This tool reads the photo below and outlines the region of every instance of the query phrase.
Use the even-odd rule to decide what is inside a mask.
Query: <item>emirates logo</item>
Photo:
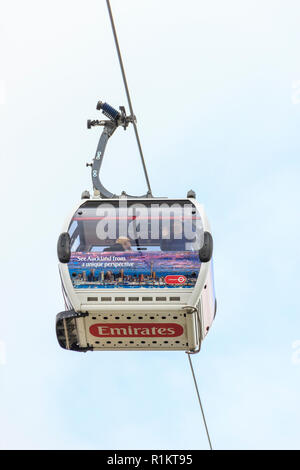
[[[145,323],[128,324],[124,323],[98,323],[90,326],[89,330],[91,335],[93,336],[102,338],[107,337],[137,337],[141,338],[154,337],[177,337],[182,335],[184,331],[182,326],[178,324],[174,323],[163,323],[159,324]]]

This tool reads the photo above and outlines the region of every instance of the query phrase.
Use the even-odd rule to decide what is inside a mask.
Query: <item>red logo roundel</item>
[[[165,282],[168,284],[178,284],[180,285],[186,283],[187,278],[183,275],[169,275],[165,277]]]
[[[174,323],[162,323],[158,324],[148,323],[97,323],[90,326],[89,330],[91,335],[97,337],[170,337],[174,337],[181,336],[184,331],[181,325]]]

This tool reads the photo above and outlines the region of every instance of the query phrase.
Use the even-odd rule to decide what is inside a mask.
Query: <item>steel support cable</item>
[[[122,76],[126,94],[130,112],[130,113],[134,118],[134,113],[131,100],[129,89],[122,58],[118,39],[114,21],[111,7],[110,0],[106,0],[109,15],[117,53]],[[191,358],[189,353],[188,358],[193,378],[198,399],[205,428],[209,444],[210,450],[213,450],[205,416],[204,411],[201,400],[195,375]],[[149,193],[152,195],[151,187],[148,175],[144,157],[135,120],[133,120],[133,125],[138,147],[143,167],[145,177]]]
[[[106,2],[110,19],[113,34],[116,48],[120,67],[124,85],[128,103],[131,116],[135,117],[134,114],[131,99],[128,85],[122,58],[118,39],[114,21],[111,7],[110,0],[106,0]],[[152,196],[152,192],[147,170],[143,153],[139,136],[136,123],[133,118],[133,125],[137,143],[141,159],[145,177],[148,189],[148,191]]]
[[[198,387],[191,358],[191,356],[188,352],[188,358],[192,374],[196,391],[200,407],[204,424],[208,440],[209,444],[210,450],[213,450],[210,437],[206,420],[203,407],[202,404]]]

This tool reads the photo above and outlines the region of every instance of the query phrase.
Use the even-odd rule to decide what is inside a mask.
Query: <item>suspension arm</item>
[[[91,173],[92,182],[94,191],[98,191],[101,197],[108,199],[120,197],[119,196],[111,192],[101,183],[100,176],[100,172],[107,143],[109,139],[117,128],[117,127],[122,126],[125,131],[129,123],[135,123],[135,115],[126,116],[124,107],[119,107],[120,111],[118,111],[106,103],[99,101],[97,105],[97,109],[102,111],[110,120],[88,120],[87,125],[89,129],[95,126],[103,126],[103,130],[98,143],[94,159],[92,164]],[[141,196],[132,196],[123,191],[121,195],[130,198],[139,198],[152,197],[150,192]]]

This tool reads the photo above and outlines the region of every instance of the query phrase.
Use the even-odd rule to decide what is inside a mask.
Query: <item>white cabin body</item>
[[[200,261],[199,253],[211,231],[203,206],[193,198],[177,199],[152,198],[136,199],[105,199],[92,198],[81,200],[65,223],[63,230],[70,238],[70,262],[58,263],[68,310],[57,315],[57,329],[58,341],[62,347],[79,351],[94,350],[180,350],[197,352],[214,319],[216,311],[212,257],[206,262]]]

